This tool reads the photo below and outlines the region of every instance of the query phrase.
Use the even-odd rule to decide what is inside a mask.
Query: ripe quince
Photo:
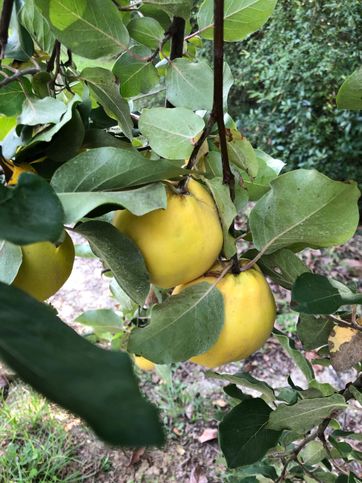
[[[189,359],[193,362],[209,368],[213,368],[230,362],[244,359],[257,350],[265,343],[272,330],[276,315],[275,301],[267,281],[259,268],[255,264],[252,268],[235,275],[229,272],[221,280],[217,281],[222,271],[222,266],[218,264],[211,269],[210,273],[191,282],[174,288],[173,294],[177,294],[187,287],[204,282],[215,284],[222,294],[224,302],[224,324],[218,339],[214,345],[205,352]],[[247,262],[242,260],[242,264]]]
[[[212,197],[200,183],[194,180],[190,179],[187,186],[187,193],[178,193],[167,187],[167,208],[153,211],[141,216],[136,216],[126,210],[118,211],[114,219],[114,225],[123,233],[127,235],[136,243],[143,255],[152,283],[161,288],[170,288],[180,284],[186,283],[198,277],[207,271],[215,261],[221,250],[223,242],[222,230],[216,207]]]
[[[27,245],[21,246],[23,259],[13,285],[23,290],[38,300],[43,301],[56,293],[62,286],[68,278],[72,270],[75,255],[74,246],[70,236],[66,233],[64,241],[58,246],[56,246],[50,242],[39,242]]]

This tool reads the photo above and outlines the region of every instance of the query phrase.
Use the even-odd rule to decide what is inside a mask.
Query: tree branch
[[[0,25],[0,62],[4,57],[5,53],[5,49],[8,41],[8,34],[10,21],[13,8],[14,0],[4,0],[1,14]]]

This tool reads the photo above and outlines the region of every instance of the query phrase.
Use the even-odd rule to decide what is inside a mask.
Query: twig
[[[14,75],[4,77],[4,78],[0,83],[0,88],[1,88],[7,85],[12,82],[16,81],[23,77],[27,75],[32,75],[37,73],[41,70],[39,65],[36,61],[35,59],[31,58],[31,60],[34,65],[34,67],[21,70],[15,69],[9,66],[2,66],[12,71]],[[4,75],[5,74],[2,70],[2,74]]]
[[[14,0],[4,0],[1,14],[0,23],[0,62],[4,58],[6,46],[8,41],[8,34],[10,21],[13,8]]]
[[[327,315],[327,318],[334,322],[338,325],[342,327],[345,327],[357,330],[358,331],[362,331],[362,326],[359,324],[354,320],[353,319],[353,312],[352,314],[352,318],[351,322],[348,322],[337,317],[331,314]]]
[[[57,55],[60,50],[60,43],[57,39],[54,44],[52,52],[50,57],[47,63],[47,72],[52,72],[54,69],[54,67]]]

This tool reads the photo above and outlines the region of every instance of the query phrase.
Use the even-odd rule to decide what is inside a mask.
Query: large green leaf
[[[315,248],[328,247],[345,243],[352,237],[358,225],[359,215],[357,200],[360,194],[356,182],[346,183],[334,181],[315,170],[298,169],[280,176],[271,183],[271,190],[267,193],[257,202],[250,215],[250,226],[254,243],[257,249],[267,253],[272,253],[284,247],[301,249],[307,247]]]
[[[54,189],[59,193],[116,190],[142,185],[166,179],[175,178],[187,174],[187,170],[181,169],[180,164],[167,160],[151,160],[143,156],[135,150],[106,147],[94,149],[81,153],[63,165],[55,172],[51,182]]]
[[[58,241],[63,231],[63,217],[64,215],[61,203],[51,187],[44,179],[34,174],[27,173],[23,173],[20,177],[17,185],[13,188],[6,187],[0,184],[0,239],[9,241],[16,244],[21,245],[42,241],[50,241],[54,242]]]
[[[252,464],[262,459],[269,449],[273,448],[277,443],[282,431],[277,431],[266,428],[272,410],[262,399],[256,398],[245,400],[232,409],[224,418],[219,427],[219,437],[220,445],[226,459],[228,467],[233,468]]]
[[[330,314],[336,312],[340,306],[354,304],[362,303],[362,293],[357,294],[352,292],[348,287],[340,282],[317,274],[306,273],[299,276],[296,280],[293,286],[292,293],[291,307],[296,311],[308,314]]]
[[[27,30],[43,51],[50,53],[52,51],[55,41],[55,37],[50,28],[49,22],[42,14],[40,9],[36,6],[35,1],[37,0],[26,0],[20,11],[20,20],[22,24]]]
[[[340,88],[338,92],[336,100],[338,108],[342,109],[357,110],[362,110],[362,66],[350,76],[346,79]]]
[[[327,417],[336,410],[346,409],[347,405],[343,396],[338,394],[335,394],[330,396],[322,398],[317,398],[300,400],[295,404],[290,406],[282,404],[273,412],[271,414],[269,419],[268,428],[276,430],[289,429],[300,432],[304,432],[319,424],[323,419]]]
[[[190,110],[183,108],[176,108],[170,109],[158,107],[158,108],[144,109],[139,120],[139,127],[142,134],[148,138],[151,148],[159,155],[169,159],[182,160],[188,158],[191,154],[198,137],[204,128],[204,121]]]
[[[155,306],[152,310],[150,324],[144,328],[140,328],[133,330],[130,336],[128,347],[129,352],[141,355],[157,363],[162,364],[186,360],[193,356],[205,352],[216,342],[224,322],[224,310],[223,297],[216,287],[207,283],[201,283],[187,288],[177,295],[172,296],[162,304]]]
[[[184,58],[178,58],[169,64],[167,71],[166,82],[166,97],[175,107],[182,107],[194,110],[202,109],[211,111],[213,100],[213,72],[209,65],[204,61],[196,62],[190,62]]]
[[[58,193],[58,196],[62,203],[65,215],[64,223],[68,224],[77,222],[94,209],[100,206],[110,204],[113,211],[117,207],[126,209],[139,217],[151,211],[161,208],[166,208],[167,204],[167,200],[165,187],[160,183],[155,183],[136,189],[118,192],[90,192]]]
[[[86,67],[81,73],[81,79],[85,80],[98,101],[103,107],[107,114],[118,121],[119,125],[127,138],[132,139],[132,130],[133,124],[131,119],[129,106],[127,101],[121,97],[115,78],[111,71],[108,70],[101,67]]]
[[[94,59],[105,56],[116,55],[127,49],[129,41],[129,36],[126,28],[123,23],[121,15],[111,0],[35,0],[35,4],[50,23],[56,38],[75,53],[87,58]]]
[[[143,60],[151,55],[151,51],[143,46],[134,46],[120,56],[113,67],[113,72],[120,81],[120,93],[126,98],[136,97],[141,94],[146,94],[159,83],[159,78],[157,70],[151,62],[147,62]]]
[[[53,401],[83,418],[89,424],[99,437],[114,445],[139,446],[162,443],[163,437],[157,410],[142,397],[133,374],[131,361],[127,354],[105,350],[89,343],[56,317],[53,309],[37,301],[18,289],[0,283],[0,356],[27,383]]]
[[[257,175],[259,166],[256,154],[250,142],[238,131],[232,128],[229,132],[227,147],[230,162],[231,162],[243,170],[252,178],[253,178]]]
[[[12,283],[16,276],[22,262],[22,251],[20,247],[9,242],[4,241],[0,241],[0,281],[8,284]]]
[[[89,242],[93,251],[108,267],[112,272],[117,282],[130,298],[142,306],[149,291],[149,277],[142,254],[133,241],[119,231],[109,223],[98,221],[90,221],[77,226],[76,231],[86,238]]]
[[[213,71],[205,61],[191,62],[184,58],[178,58],[171,62],[168,66],[166,78],[166,97],[174,106],[187,108],[193,110],[204,110],[211,111],[213,100]],[[225,62],[223,68],[224,83],[223,84],[223,100],[224,106],[226,106],[229,91],[233,83],[233,77],[229,65]]]
[[[318,318],[312,315],[305,314],[301,314],[298,321],[297,328],[297,334],[302,343],[305,350],[311,350],[328,344],[328,340],[329,336],[334,324],[330,319],[322,317]]]
[[[157,49],[164,35],[164,30],[157,20],[151,17],[135,17],[127,24],[127,28],[131,37],[139,43],[151,49]]]
[[[238,41],[242,40],[250,34],[260,29],[272,14],[274,10],[277,0],[225,0],[224,15],[224,37],[225,41]],[[197,17],[199,29],[203,37],[210,40],[213,40],[214,22],[213,0],[205,0],[201,6]]]
[[[9,34],[5,50],[5,58],[10,58],[15,59],[18,61],[27,61],[33,53],[34,47],[31,37],[26,29],[21,24],[19,20],[19,13],[23,4],[23,0],[14,0],[13,7],[8,34]]]

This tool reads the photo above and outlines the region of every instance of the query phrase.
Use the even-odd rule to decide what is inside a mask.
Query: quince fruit
[[[64,240],[58,247],[50,242],[39,242],[22,246],[22,250],[23,260],[16,277],[12,284],[17,287],[23,290],[38,300],[43,301],[56,293],[62,286],[68,278],[72,270],[75,255],[73,242],[67,232]]]
[[[155,369],[155,363],[141,356],[136,356],[135,354],[134,359],[134,361],[137,367],[145,371],[151,371]]]
[[[206,282],[210,284],[215,284],[223,296],[224,304],[224,324],[218,339],[214,345],[205,352],[189,359],[193,362],[209,368],[213,368],[230,362],[244,359],[257,350],[265,343],[272,330],[276,315],[275,301],[267,281],[259,268],[255,264],[252,268],[235,275],[229,272],[221,280],[217,281],[222,271],[222,266],[217,264],[204,276],[187,284],[179,286],[174,289],[173,294],[178,294],[185,288],[199,283]],[[248,262],[242,260],[242,264]]]
[[[181,194],[167,188],[167,208],[153,211],[141,216],[136,216],[126,210],[118,211],[114,219],[114,224],[120,231],[128,236],[136,243],[143,255],[152,283],[161,288],[170,288],[180,284],[186,283],[198,277],[207,271],[215,261],[221,250],[223,242],[222,230],[216,207],[212,197],[200,183],[190,179],[187,186],[188,192]]]

